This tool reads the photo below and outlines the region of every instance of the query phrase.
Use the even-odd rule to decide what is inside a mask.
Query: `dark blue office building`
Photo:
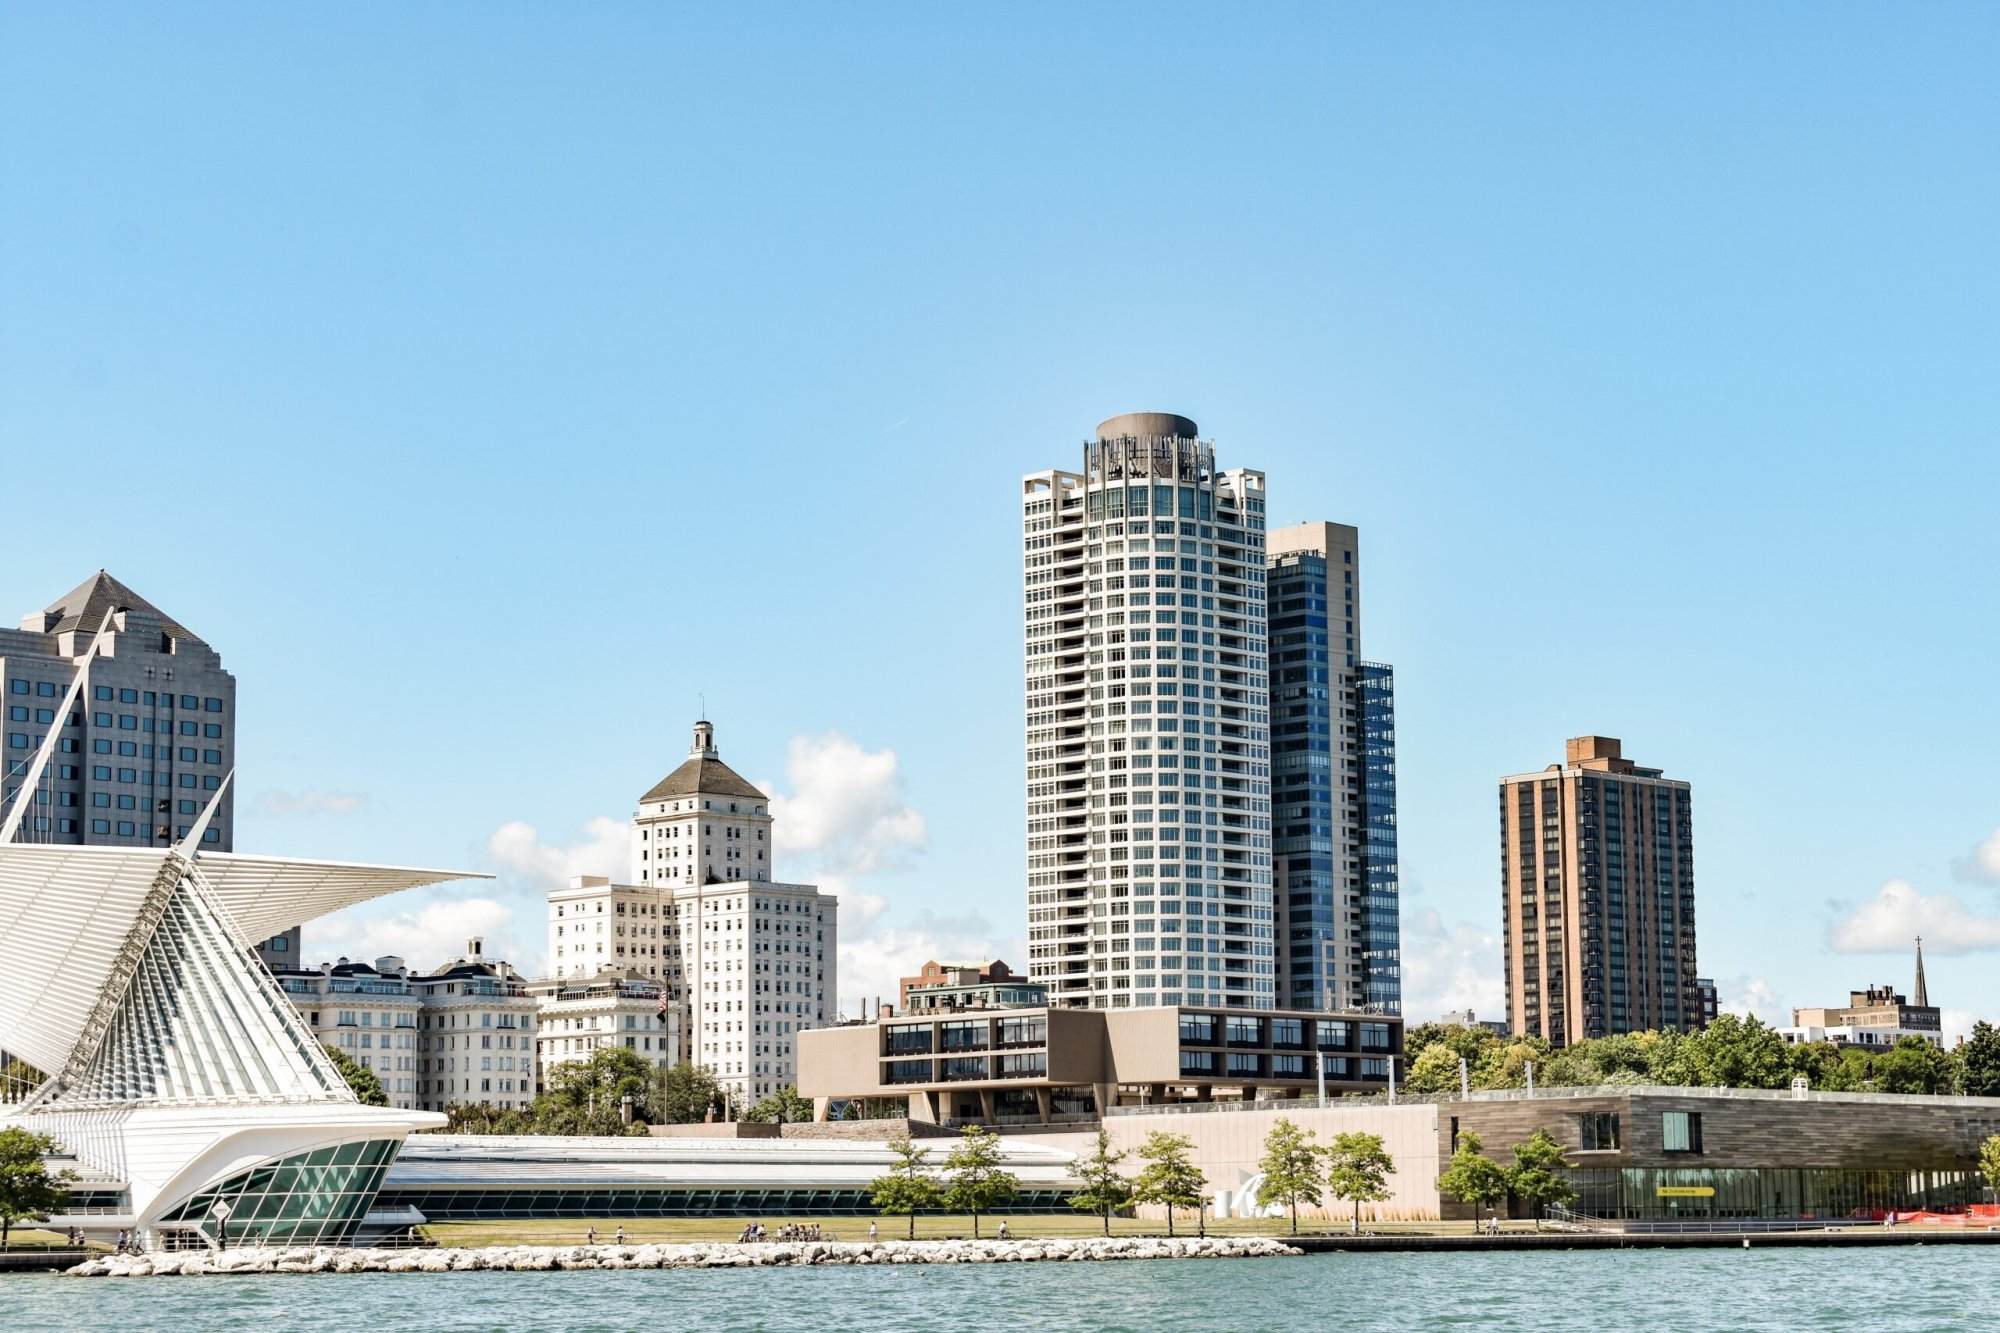
[[[1393,671],[1359,659],[1357,531],[1346,524],[1310,523],[1269,531],[1267,582],[1272,753],[1272,827],[1278,952],[1277,1003],[1283,1007],[1400,1013],[1399,924],[1397,902]]]

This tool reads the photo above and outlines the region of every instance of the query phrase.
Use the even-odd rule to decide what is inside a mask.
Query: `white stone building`
[[[528,986],[538,1002],[537,1055],[539,1077],[546,1083],[559,1065],[588,1060],[597,1050],[623,1047],[664,1071],[680,1063],[681,1029],[679,1007],[671,1002],[671,988],[666,983],[629,969],[606,971],[593,978],[539,981]]]
[[[549,895],[549,961],[554,981],[576,981],[624,970],[667,984],[679,1016],[679,1057],[710,1069],[740,1110],[796,1080],[796,1033],[836,1020],[837,899],[811,885],[779,883],[771,878],[772,819],[768,797],[719,760],[710,723],[696,723],[689,758],[642,797],[632,827],[632,884],[586,875]]]
[[[1082,472],[1042,471],[1025,476],[1022,490],[1030,975],[1049,986],[1052,1004],[1098,1007],[1206,1004],[1269,1009],[1274,1003],[1275,961],[1263,474],[1247,470],[1220,471],[1192,420],[1161,412],[1110,418],[1084,447]]]
[[[526,1110],[537,1092],[536,1046],[538,999],[507,963],[484,957],[482,939],[469,939],[466,954],[429,973],[413,972],[396,956],[379,957],[372,966],[342,959],[313,970],[280,970],[274,975],[318,1039],[375,1072],[393,1106],[438,1112],[459,1103]]]

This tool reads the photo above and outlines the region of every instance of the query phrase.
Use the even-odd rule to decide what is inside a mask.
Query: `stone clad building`
[[[631,830],[633,884],[585,875],[549,895],[549,954],[552,980],[572,984],[609,973],[630,973],[668,986],[678,1059],[704,1066],[717,1077],[737,1112],[797,1080],[796,1044],[798,1033],[835,1020],[837,999],[837,899],[812,885],[783,883],[772,879],[770,798],[720,760],[711,723],[699,721],[688,759],[641,797]]]

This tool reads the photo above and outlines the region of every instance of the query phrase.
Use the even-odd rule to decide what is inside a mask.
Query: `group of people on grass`
[[[738,1243],[748,1243],[761,1242],[774,1239],[780,1242],[816,1242],[824,1239],[820,1224],[787,1224],[780,1227],[774,1237],[770,1234],[761,1222],[752,1222],[745,1226],[738,1238]],[[874,1224],[870,1223],[871,1241],[874,1237]]]

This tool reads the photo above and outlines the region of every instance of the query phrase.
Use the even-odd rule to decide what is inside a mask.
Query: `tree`
[[[1258,1205],[1284,1204],[1289,1210],[1292,1234],[1297,1234],[1299,1203],[1318,1205],[1322,1197],[1321,1150],[1314,1142],[1311,1131],[1303,1130],[1288,1118],[1280,1117],[1267,1136],[1259,1166],[1262,1177],[1257,1194]]]
[[[361,1105],[387,1107],[388,1099],[379,1079],[373,1070],[360,1064],[337,1047],[323,1047],[336,1071],[340,1074]]]
[[[1460,1056],[1444,1041],[1436,1041],[1425,1047],[1423,1051],[1404,1067],[1403,1090],[1411,1094],[1456,1094],[1460,1085]]]
[[[1133,1183],[1133,1199],[1139,1203],[1160,1205],[1166,1209],[1169,1237],[1174,1236],[1174,1208],[1200,1208],[1206,1200],[1206,1178],[1191,1160],[1192,1141],[1187,1137],[1162,1131],[1152,1131],[1137,1151],[1146,1164]]]
[[[17,1222],[42,1220],[63,1205],[67,1183],[77,1178],[74,1172],[66,1169],[53,1174],[48,1171],[44,1158],[57,1149],[52,1138],[17,1127],[0,1128],[0,1250],[8,1246],[12,1228]]]
[[[1363,1202],[1379,1202],[1389,1198],[1388,1178],[1395,1166],[1380,1136],[1362,1132],[1336,1134],[1324,1152],[1328,1190],[1334,1199],[1349,1199],[1354,1205],[1350,1232],[1359,1233],[1359,1208]]]
[[[1982,1020],[1974,1024],[1969,1037],[1960,1049],[1960,1065],[1961,1091],[1968,1096],[2000,1097],[2000,1031],[1992,1023]]]
[[[1574,1201],[1576,1193],[1563,1172],[1567,1165],[1564,1147],[1544,1129],[1537,1129],[1530,1138],[1514,1149],[1515,1165],[1509,1175],[1509,1185],[1512,1192],[1530,1204],[1539,1231],[1542,1210],[1548,1203],[1567,1204]]]
[[[999,1136],[974,1124],[966,1127],[960,1140],[947,1157],[944,1165],[948,1182],[945,1193],[945,1205],[952,1210],[966,1212],[971,1216],[975,1238],[979,1237],[979,1215],[1011,1197],[1020,1188],[1017,1178],[1003,1169]]]
[[[745,1120],[780,1124],[810,1122],[814,1115],[814,1105],[811,1100],[800,1095],[794,1086],[787,1085],[759,1101],[745,1115]]]
[[[1079,1162],[1075,1172],[1084,1187],[1070,1196],[1070,1205],[1077,1210],[1101,1214],[1104,1234],[1109,1236],[1111,1215],[1128,1205],[1133,1196],[1132,1184],[1117,1168],[1128,1154],[1122,1150],[1113,1150],[1107,1131],[1099,1127],[1093,1154]]]
[[[1460,1134],[1457,1148],[1437,1180],[1440,1192],[1474,1207],[1475,1212],[1497,1207],[1506,1197],[1509,1186],[1507,1169],[1483,1155],[1482,1142],[1477,1134],[1466,1132]]]
[[[554,1132],[618,1135],[628,1130],[621,1109],[629,1097],[633,1122],[653,1122],[657,1117],[656,1066],[633,1050],[622,1047],[600,1047],[584,1060],[569,1060],[550,1066],[546,1073],[548,1087],[537,1107],[537,1119],[553,1124],[570,1123],[578,1127]]]
[[[942,1190],[928,1168],[929,1149],[917,1147],[907,1134],[891,1141],[888,1145],[896,1160],[887,1174],[876,1178],[871,1184],[871,1200],[883,1215],[907,1214],[909,1219],[909,1238],[914,1240],[914,1220],[919,1211],[936,1208],[941,1204]]]
[[[1874,1059],[1874,1075],[1878,1089],[1883,1092],[1933,1095],[1951,1092],[1957,1083],[1957,1064],[1951,1055],[1922,1037],[1907,1036],[1902,1038],[1889,1050]]]
[[[1781,1037],[1755,1017],[1722,1014],[1688,1039],[1693,1048],[1701,1085],[1740,1088],[1774,1089],[1788,1086],[1791,1075],[1790,1051]]]
[[[2000,1195],[2000,1134],[1994,1134],[1983,1141],[1978,1162],[1978,1168],[1990,1193]]]
[[[658,1079],[654,1108],[658,1116],[656,1123],[677,1124],[701,1122],[719,1102],[720,1088],[716,1078],[707,1067],[689,1063],[681,1063],[662,1073]]]

